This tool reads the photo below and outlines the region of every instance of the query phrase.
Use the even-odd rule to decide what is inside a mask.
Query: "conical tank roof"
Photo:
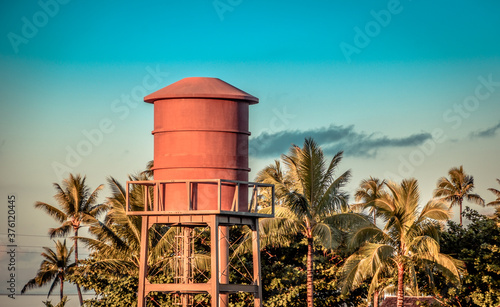
[[[243,100],[253,104],[258,103],[258,98],[251,95],[217,78],[199,77],[189,77],[180,80],[157,91],[148,95],[144,99],[145,102],[152,103],[157,100],[169,99],[196,98],[223,99],[234,100]]]

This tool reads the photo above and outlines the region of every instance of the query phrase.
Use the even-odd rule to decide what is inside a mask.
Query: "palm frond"
[[[339,151],[339,152],[335,154],[333,158],[331,160],[328,167],[323,175],[323,186],[327,186],[329,185],[332,178],[334,178],[335,173],[338,168],[338,166],[342,160],[343,158],[343,151]],[[348,180],[348,178],[345,179]]]
[[[275,208],[275,218],[267,218],[261,219],[259,223],[260,231],[260,244],[262,249],[268,246],[278,247],[281,246],[288,246],[296,235],[302,232],[303,230],[302,224],[293,211],[288,208],[281,206]],[[264,208],[258,212],[267,213],[272,208]],[[251,236],[247,239],[251,240]]]
[[[275,193],[277,198],[281,198],[285,195],[291,191],[290,187],[291,183],[287,182],[285,175],[282,170],[280,160],[275,160],[273,164],[267,166],[258,173],[255,180],[258,182],[269,184],[273,184],[275,187]]]
[[[439,221],[448,220],[451,216],[451,212],[446,204],[441,200],[430,200],[422,210],[416,223],[418,224],[423,221],[427,219],[431,219]]]
[[[465,265],[463,261],[455,259],[450,256],[445,254],[439,253],[435,258],[433,262],[432,262],[440,272],[442,272],[445,277],[451,282],[455,284],[460,284],[461,277],[465,272]]]
[[[38,287],[40,287],[41,286],[37,283],[36,278],[32,278],[24,285],[21,291],[21,294],[23,294],[28,290]]]
[[[427,236],[419,236],[412,239],[408,244],[408,248],[411,252],[412,256],[417,258],[422,257],[427,259],[436,260],[432,258],[439,254],[440,249],[439,244],[434,238]]]
[[[355,249],[359,247],[368,242],[387,242],[389,243],[393,240],[385,234],[381,229],[372,224],[371,225],[359,228],[352,234],[349,240],[348,244],[351,249]]]
[[[146,166],[146,170],[145,170],[140,174],[145,176],[149,179],[148,180],[153,178],[153,176],[154,170],[153,172],[154,166],[154,160],[150,160],[147,164]]]
[[[340,191],[351,178],[351,172],[352,171],[348,170],[338,177],[328,186],[326,186],[326,190],[322,193],[322,197],[319,199],[316,210],[318,213],[323,214],[329,215],[334,212],[339,210],[341,206],[347,204],[347,197],[343,195]]]
[[[363,259],[360,255],[354,254],[348,258],[342,268],[342,278],[341,282],[342,288],[342,294],[347,294],[350,290],[354,289],[365,280],[368,276],[363,274],[363,273],[359,268],[360,261]]]
[[[496,200],[491,202],[487,204],[489,206],[496,205],[500,204],[500,190],[499,190],[492,188],[488,188],[488,191],[492,192],[497,198]],[[500,185],[500,179],[496,179],[496,180]]]
[[[332,227],[329,224],[320,222],[315,224],[312,230],[313,235],[321,244],[324,248],[329,249],[337,248],[340,244],[342,239],[342,232],[336,228]]]
[[[65,213],[58,209],[46,203],[37,201],[34,206],[38,209],[41,209],[46,212],[49,216],[51,216],[59,222],[62,223],[67,220],[68,216]]]
[[[49,230],[49,234],[50,238],[59,237],[66,237],[70,232],[73,228],[71,222],[72,221],[65,221],[60,227],[56,228],[50,228]]]
[[[284,199],[288,206],[297,216],[305,218],[311,220],[313,215],[313,212],[311,212],[311,207],[309,202],[307,198],[302,194],[294,191],[285,195]]]
[[[92,250],[97,251],[104,257],[118,257],[122,255],[131,253],[129,246],[122,242],[122,244],[116,244],[116,241],[120,240],[115,240],[112,244],[101,241],[96,239],[83,237],[78,237],[79,241]]]
[[[323,221],[331,226],[341,230],[346,230],[346,231],[368,226],[373,225],[366,215],[361,214],[357,213],[353,213],[347,212],[349,213],[339,213],[333,214],[324,218]]]
[[[59,278],[57,276],[53,281],[49,289],[47,296],[47,298],[50,296],[56,286],[61,282]]]
[[[492,192],[497,198],[497,199],[493,201],[488,203],[487,206],[496,206],[500,205],[500,190],[499,190],[492,188],[488,188],[488,191]],[[500,184],[500,179],[496,179],[499,184]]]
[[[479,205],[484,206],[485,204],[485,202],[483,198],[482,198],[477,194],[473,194],[467,193],[465,196],[465,199],[466,197],[467,201],[472,202]]]
[[[56,193],[54,197],[58,203],[61,208],[65,213],[70,212],[72,205],[72,201],[69,196],[70,196],[67,192],[62,186],[57,183],[53,183],[54,188],[56,189]],[[64,184],[65,180],[64,182],[63,180],[63,186]]]
[[[392,261],[391,259],[394,254],[394,248],[391,246],[383,244],[367,243],[357,252],[349,257],[343,267],[342,271],[343,275],[342,282],[342,288],[344,293],[349,289],[353,289],[360,285],[366,279],[377,274],[378,276],[387,270]],[[375,279],[376,284],[378,279]]]
[[[85,197],[81,200],[85,200],[85,201],[82,208],[83,210],[81,211],[87,212],[91,211],[93,209],[93,205],[97,200],[99,192],[104,188],[104,184],[100,184],[89,196],[83,195]],[[86,201],[85,199],[86,197]]]
[[[138,263],[135,263],[133,260],[129,259],[115,258],[110,257],[101,259],[97,260],[94,260],[90,263],[86,265],[83,271],[83,275],[91,271],[97,271],[109,274],[113,276],[123,276],[129,274],[137,274]]]

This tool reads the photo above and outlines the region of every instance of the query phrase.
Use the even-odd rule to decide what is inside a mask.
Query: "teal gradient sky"
[[[75,173],[86,174],[91,188],[103,183],[110,174],[124,183],[127,174],[141,171],[153,156],[153,107],[133,97],[148,94],[183,78],[193,76],[217,77],[259,98],[261,103],[251,107],[251,175],[287,151],[292,143],[302,145],[305,136],[313,136],[329,154],[345,149],[345,158],[339,171],[352,169],[353,177],[347,189],[352,192],[362,179],[372,176],[398,180],[402,177],[415,177],[419,180],[423,203],[429,199],[438,177],[445,176],[451,167],[462,165],[476,180],[476,192],[490,202],[494,195],[485,189],[492,187],[499,188],[494,178],[500,178],[500,29],[500,1],[484,1],[322,1],[199,0],[193,1],[70,1],[43,0],[1,2],[0,7],[0,203],[12,192],[18,196],[18,246],[52,246],[48,238],[33,236],[46,234],[47,228],[56,226],[52,220],[33,208],[34,201],[53,202],[52,182],[59,182],[61,174],[54,170],[54,164],[64,164]],[[40,261],[40,247],[20,247],[18,290],[35,273]],[[74,150],[103,122],[109,124],[102,137],[74,166],[67,166],[68,150]],[[0,210],[1,244],[5,246],[6,210]],[[19,301],[0,296],[1,306],[25,306]],[[347,43],[358,51],[347,56],[342,49]],[[34,25],[36,32],[26,33],[26,20]],[[363,46],[359,45],[359,31],[366,35]],[[3,252],[0,260],[3,268],[7,260]]]

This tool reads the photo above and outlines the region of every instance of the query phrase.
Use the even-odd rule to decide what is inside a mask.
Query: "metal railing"
[[[139,181],[127,181],[126,188],[126,215],[172,215],[195,214],[224,214],[249,215],[261,217],[273,217],[275,212],[274,199],[275,194],[274,185],[262,183],[220,179],[193,179],[188,180],[161,180]],[[217,204],[216,209],[206,210],[194,208],[193,193],[193,187],[197,187],[199,184],[216,186],[217,192]],[[170,210],[165,191],[167,186],[177,184],[177,189],[179,189],[179,184],[184,184],[186,199],[186,203],[182,207],[186,210]],[[240,195],[242,188],[246,191],[250,191],[251,198],[247,205],[246,210],[240,211]],[[234,187],[234,192],[232,196],[232,200],[224,199],[225,195],[222,191],[224,186],[229,186]],[[142,200],[134,199],[140,203],[133,208],[130,195],[132,191],[140,195],[142,192]],[[259,213],[259,209],[265,207],[271,207],[272,213]],[[222,204],[231,201],[231,206],[230,210],[223,210]],[[134,185],[142,186],[142,191],[136,191]],[[213,193],[209,197],[214,198]]]

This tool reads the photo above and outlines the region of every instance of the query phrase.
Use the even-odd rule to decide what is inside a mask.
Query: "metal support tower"
[[[219,189],[221,184],[228,183],[237,186],[233,200],[235,204],[234,208],[238,208],[238,187],[243,184],[254,189],[248,212],[220,210],[220,192],[219,194],[219,210],[196,210],[176,212],[162,211],[161,194],[162,186],[171,183],[179,183],[179,181],[133,181],[127,182],[127,215],[142,216],[138,301],[138,307],[145,307],[147,294],[152,291],[174,293],[179,306],[187,307],[192,305],[194,295],[198,293],[207,293],[211,295],[211,307],[222,307],[227,306],[229,294],[237,292],[243,292],[254,293],[254,307],[262,306],[262,293],[259,238],[259,218],[274,216],[274,204],[271,200],[272,214],[258,214],[258,188],[270,188],[272,192],[268,194],[274,199],[274,186],[260,183],[230,181],[218,179]],[[181,232],[177,239],[176,257],[175,283],[161,284],[152,284],[147,280],[148,229],[155,224],[162,224],[179,227]],[[248,285],[240,284],[230,284],[229,275],[228,243],[229,227],[234,225],[247,225],[252,230],[252,247],[253,269],[252,284]],[[210,227],[210,244],[211,262],[210,277],[207,283],[193,283],[193,268],[194,244],[192,238],[193,227]],[[129,211],[129,188],[130,184],[139,184],[145,187],[144,211]],[[188,186],[196,181],[192,180],[186,181]]]

